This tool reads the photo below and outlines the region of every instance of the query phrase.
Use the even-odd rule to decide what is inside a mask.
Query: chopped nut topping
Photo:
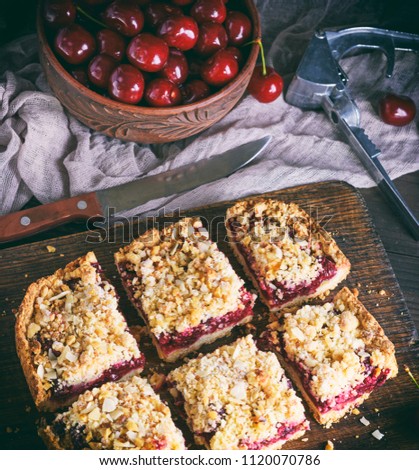
[[[195,218],[185,218],[177,223],[165,228],[160,232],[152,230],[142,235],[128,246],[121,249],[115,256],[118,265],[126,265],[128,270],[135,272],[137,276],[131,281],[135,298],[140,300],[142,309],[146,315],[151,332],[157,337],[164,333],[182,332],[191,327],[195,327],[211,318],[219,317],[242,307],[240,291],[244,283],[235,273],[226,256],[218,250],[216,243],[210,240],[199,219]]]
[[[246,448],[245,442],[259,442],[276,436],[278,426],[284,424],[296,425],[305,422],[304,409],[300,400],[296,395],[274,353],[259,351],[250,335],[239,339],[230,345],[223,346],[210,354],[202,355],[168,374],[168,382],[173,384],[172,392],[180,393],[185,401],[185,410],[194,433],[198,436],[210,432],[209,445],[211,449],[235,449]]]
[[[33,360],[38,375],[43,381],[43,386],[46,391],[57,381],[59,385],[66,386],[94,380],[113,365],[142,356],[135,340],[129,332],[124,318],[118,309],[118,303],[114,288],[108,281],[104,280],[92,262],[97,262],[92,253],[81,259],[73,270],[60,270],[52,276],[43,280],[39,295],[34,302],[32,317],[27,329],[27,335],[33,355]]]
[[[46,248],[49,253],[53,253],[56,252],[56,248],[54,246],[48,245],[47,244]]]
[[[54,423],[65,425],[65,436],[63,444],[70,449],[74,444],[71,439],[72,431],[83,424],[82,437],[85,444],[81,447],[96,449],[147,449],[154,450],[165,449],[170,450],[185,449],[183,436],[173,423],[169,409],[154,392],[146,380],[138,376],[134,376],[127,381],[111,382],[84,393],[78,399],[66,412],[57,415],[51,426],[54,430]]]
[[[295,313],[285,313],[283,325],[279,328],[283,331],[284,346],[287,355],[294,363],[298,364],[309,372],[310,376],[309,383],[310,391],[322,401],[332,400],[343,392],[352,388],[363,382],[370,366],[374,367],[377,373],[386,368],[392,370],[391,377],[397,373],[397,367],[394,356],[394,347],[386,337],[376,321],[348,289],[343,289],[335,298],[333,303],[327,303],[323,305],[305,305]]]
[[[315,280],[322,269],[321,258],[326,254],[334,260],[334,253],[325,253],[326,247],[323,243],[318,228],[312,226],[312,222],[308,214],[293,203],[289,204],[276,200],[269,199],[265,200],[253,200],[240,202],[226,212],[230,226],[234,226],[236,237],[235,241],[240,243],[249,252],[249,256],[253,261],[252,267],[258,276],[264,279],[271,289],[276,289],[274,282],[290,287]]]

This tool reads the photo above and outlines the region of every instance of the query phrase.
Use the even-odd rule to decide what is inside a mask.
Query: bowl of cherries
[[[252,0],[45,0],[40,3],[37,21],[38,36],[40,44],[40,60],[52,91],[67,110],[87,126],[104,134],[124,140],[145,143],[162,143],[182,139],[201,132],[226,115],[234,106],[245,91],[253,73],[259,52],[260,24],[258,13]]]

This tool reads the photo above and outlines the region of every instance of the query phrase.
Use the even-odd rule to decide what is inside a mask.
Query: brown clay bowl
[[[39,7],[37,21],[40,61],[45,72],[47,80],[54,94],[65,108],[74,116],[90,128],[112,137],[124,140],[145,143],[161,143],[174,141],[192,136],[206,129],[221,119],[234,107],[245,91],[257,60],[259,49],[259,45],[253,45],[244,65],[236,78],[226,86],[214,94],[205,99],[192,104],[167,108],[157,108],[129,105],[117,102],[103,96],[85,87],[70,75],[61,64],[50,47],[46,35],[42,18],[41,9]],[[244,0],[244,6],[253,23],[253,39],[259,38],[261,34],[259,14],[252,0]]]

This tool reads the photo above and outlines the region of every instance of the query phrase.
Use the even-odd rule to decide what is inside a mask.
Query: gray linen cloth
[[[159,146],[147,146],[111,139],[90,130],[67,113],[50,91],[38,61],[36,36],[32,35],[20,39],[0,49],[0,214],[18,210],[33,196],[43,203],[124,183],[142,176],[158,173],[208,157],[269,134],[274,136],[266,152],[249,166],[231,176],[175,197],[153,201],[129,211],[125,215],[141,214],[164,206],[168,209],[188,208],[302,184],[336,179],[346,181],[357,187],[369,187],[375,184],[351,149],[322,112],[303,111],[287,104],[282,97],[268,105],[259,103],[246,94],[232,112],[209,129],[194,138]],[[385,125],[377,115],[375,103],[381,92],[388,91],[409,95],[419,105],[419,57],[412,53],[398,53],[394,76],[390,79],[385,78],[385,57],[376,52],[344,59],[343,66],[350,76],[351,90],[361,111],[362,125],[370,137],[383,150],[381,161],[392,178],[419,169],[418,120],[402,128]],[[303,1],[261,0],[256,2],[261,13],[265,46],[269,50],[268,60],[289,83],[313,31],[318,27],[337,27],[378,24],[380,2],[321,0]]]

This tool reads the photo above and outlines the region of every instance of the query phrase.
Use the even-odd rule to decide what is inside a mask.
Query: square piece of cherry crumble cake
[[[49,449],[79,449],[112,450],[184,450],[185,446],[182,434],[175,426],[169,409],[159,398],[145,379],[135,376],[120,382],[110,382],[81,395],[75,403],[66,411],[57,415],[51,424],[42,427],[39,432]]]
[[[261,299],[273,313],[287,306],[300,304],[310,298],[316,297],[328,290],[335,288],[350,272],[350,263],[331,236],[323,229],[303,210],[296,205],[272,199],[256,199],[239,202],[227,210],[226,226],[230,244],[237,258],[258,291]]]
[[[327,427],[340,420],[343,416],[366,400],[374,389],[384,384],[387,380],[396,376],[398,371],[394,347],[376,320],[350,290],[345,287],[334,298],[332,302],[321,305],[305,305],[295,312],[284,313],[282,321],[274,322],[263,336],[279,352],[278,356],[291,377],[300,390],[312,410],[316,420]]]
[[[125,288],[131,301],[146,323],[154,344],[160,357],[166,361],[172,362],[205,344],[210,343],[230,332],[234,326],[246,323],[252,319],[255,296],[244,288],[244,283],[235,272],[227,258],[210,239],[199,218],[186,218],[165,228],[160,233],[156,228],[148,231],[115,254],[115,260]]]
[[[118,298],[113,287],[103,275],[94,253],[90,252],[51,275],[41,279],[30,285],[17,314],[15,329],[17,350],[25,376],[36,405],[41,410],[52,411],[67,405],[76,399],[78,395],[86,390],[110,380],[114,381],[133,373],[142,371],[144,364],[144,355],[139,351],[136,341],[129,331],[125,320],[118,308]]]
[[[198,356],[168,374],[167,382],[175,403],[186,416],[187,422],[193,433],[196,443],[212,450],[245,450],[280,449],[285,442],[301,437],[309,427],[301,400],[297,396],[278,361],[274,353],[260,351],[256,346],[251,335],[237,339],[233,344],[223,346],[208,354]]]

